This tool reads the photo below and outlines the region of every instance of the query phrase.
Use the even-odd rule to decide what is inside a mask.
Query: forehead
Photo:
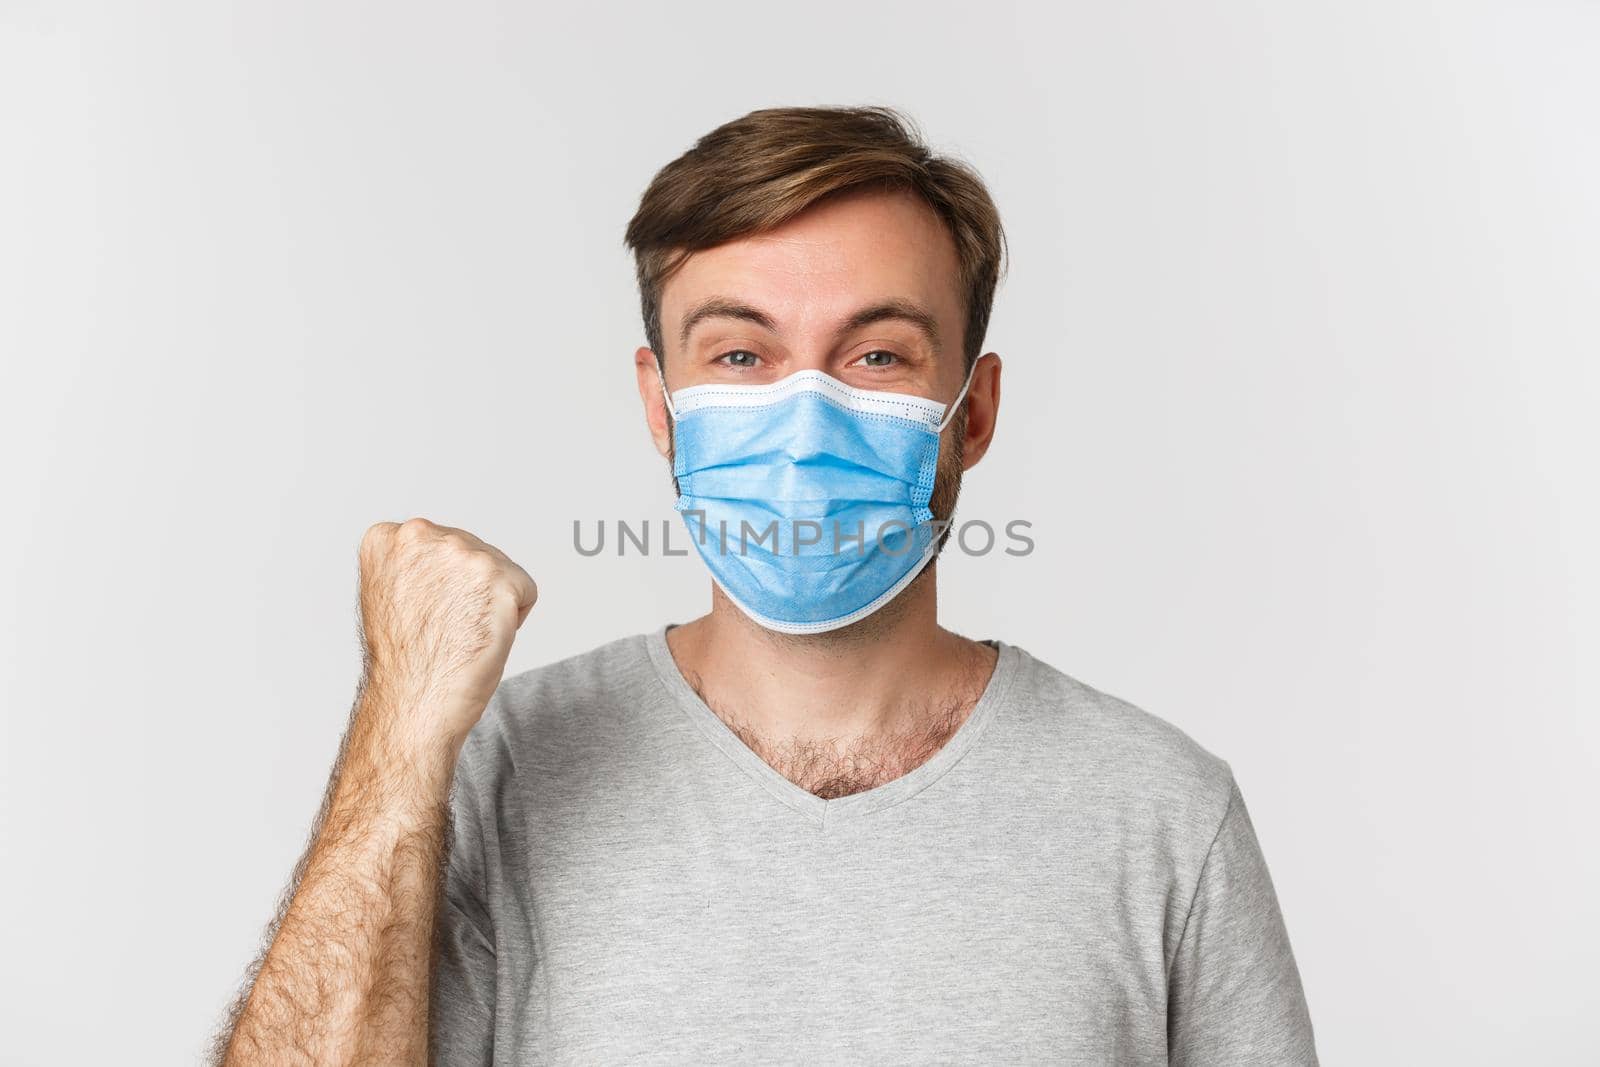
[[[959,336],[962,316],[958,256],[949,228],[921,198],[907,191],[847,193],[818,203],[778,228],[696,252],[668,280],[662,292],[662,326],[671,348],[686,310],[710,296],[733,297],[767,311],[781,329],[797,331],[828,327],[863,304],[888,299],[906,299],[927,308],[938,318],[947,336]]]

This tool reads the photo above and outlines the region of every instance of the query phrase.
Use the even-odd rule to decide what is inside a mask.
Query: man
[[[997,426],[1001,359],[981,350],[1004,245],[998,215],[975,173],[929,152],[887,108],[760,110],[716,129],[655,177],[626,233],[637,260],[648,345],[634,353],[639,392],[655,447],[672,462],[679,508],[714,579],[709,614],[501,680],[510,645],[537,594],[525,571],[470,533],[418,519],[369,529],[359,556],[366,671],[317,830],[271,944],[219,1050],[228,1063],[482,1062],[833,1062],[1316,1063],[1311,1022],[1275,893],[1232,768],[1165,721],[1060,673],[1012,644],[967,639],[937,624],[935,560],[963,472],[983,458]]]

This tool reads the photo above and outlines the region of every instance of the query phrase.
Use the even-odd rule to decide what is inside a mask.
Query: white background
[[[644,336],[622,231],[652,173],[712,127],[758,106],[893,103],[984,174],[1002,211],[1013,251],[987,345],[1005,356],[1003,417],[992,453],[967,479],[961,517],[1034,522],[1032,557],[945,558],[940,583],[946,624],[975,637],[1001,637],[1174,723],[1234,766],[1273,872],[1326,1063],[1593,1063],[1597,777],[1596,355],[1600,353],[1600,6],[1574,3],[752,4],[603,6],[148,3],[3,5],[0,21],[0,455],[4,462],[0,997],[4,1063],[193,1063],[236,987],[306,838],[356,684],[355,546],[368,523],[418,514],[475,531],[528,566],[543,594],[510,661],[520,671],[703,610],[710,586],[697,559],[578,557],[572,520],[671,518],[670,482],[642,427],[629,358]]]

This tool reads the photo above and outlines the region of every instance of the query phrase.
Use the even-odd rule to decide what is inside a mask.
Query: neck
[[[957,710],[959,726],[986,685],[997,655],[994,649],[948,631],[937,624],[935,567],[932,563],[892,603],[851,626],[815,635],[786,635],[767,630],[750,620],[714,585],[711,613],[668,631],[668,644],[679,666],[715,712],[775,747],[823,747],[841,753],[881,744],[888,738],[924,736]]]

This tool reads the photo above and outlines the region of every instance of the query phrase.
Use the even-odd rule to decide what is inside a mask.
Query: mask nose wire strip
[[[956,398],[939,424],[938,430],[941,434],[959,409],[969,389],[976,367],[976,360],[969,370],[966,380]]]
[[[969,370],[963,385],[955,400],[951,404],[937,428],[939,432],[943,431],[957,412],[969,389],[975,372],[976,360]],[[678,421],[678,417],[665,385],[664,379],[658,366],[658,380],[666,409],[674,422]]]

